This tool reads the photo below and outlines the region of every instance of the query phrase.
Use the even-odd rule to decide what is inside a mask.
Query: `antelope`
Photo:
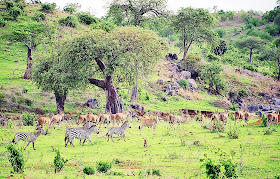
[[[49,125],[49,128],[50,130],[52,123],[55,130],[55,125],[53,124],[58,123],[58,127],[59,125],[59,124],[63,119],[65,115],[64,112],[60,112],[62,113],[54,115],[51,117],[51,121]]]
[[[225,125],[226,121],[227,123],[228,117],[228,110],[226,110],[225,113],[223,113],[219,114],[219,121],[223,122],[223,125]]]
[[[235,124],[236,126],[236,122],[239,118],[241,122],[242,121],[244,117],[245,109],[242,111],[235,111],[234,115],[235,117]]]
[[[44,124],[46,124],[50,125],[51,121],[51,118],[49,117],[39,117],[37,121],[37,125],[43,127]]]
[[[107,127],[109,125],[110,121],[110,114],[101,114],[100,116],[99,125],[100,123],[99,128],[101,128],[102,123],[107,123]]]
[[[277,128],[278,126],[278,120],[280,119],[280,115],[276,113],[271,113],[267,114],[268,128],[270,124],[271,123],[275,120],[277,123]]]
[[[147,116],[143,116],[145,117],[140,118],[141,126],[139,126],[140,134],[141,136],[141,131],[144,125],[145,126],[149,127],[152,126],[153,128],[153,135],[155,135],[155,132],[156,126],[158,122],[158,118],[156,115],[156,118],[150,118]]]
[[[119,127],[119,123],[124,121],[126,118],[127,120],[127,118],[129,114],[129,113],[127,110],[126,112],[120,113],[116,113],[116,118],[115,118],[118,124]]]

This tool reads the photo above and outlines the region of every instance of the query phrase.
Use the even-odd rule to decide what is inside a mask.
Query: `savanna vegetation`
[[[234,112],[238,111],[245,116],[245,109],[254,104],[273,106],[274,111],[266,110],[276,115],[280,88],[280,8],[278,0],[275,8],[266,12],[246,11],[224,11],[215,7],[211,10],[188,8],[181,8],[177,13],[167,10],[165,0],[114,0],[108,6],[108,11],[105,16],[98,18],[87,12],[81,12],[79,4],[69,3],[61,10],[57,9],[56,3],[45,3],[35,0],[28,3],[23,0],[0,0],[0,172],[0,177],[55,178],[121,177],[206,178],[280,178],[280,157],[279,153],[280,141],[278,127],[266,118],[266,113],[250,114],[248,125],[243,121],[234,125]],[[86,140],[84,147],[78,144],[78,140],[74,138],[75,148],[71,144],[64,148],[65,130],[70,127],[75,127],[79,116],[105,113],[112,114],[121,113],[130,110],[129,117],[135,111],[136,115],[127,118],[131,128],[126,129],[125,134],[126,142],[122,139],[107,142],[106,134],[108,129],[101,126],[98,133],[91,134],[92,145]],[[32,132],[34,135],[39,127],[37,120],[40,116],[52,120],[53,114],[63,114],[65,119],[55,129],[44,126],[46,135],[39,135],[35,142],[36,150],[29,146],[24,150],[28,141],[21,141],[16,144],[11,143],[17,132]],[[151,128],[144,127],[140,136],[139,125],[142,116],[158,121],[154,136]],[[225,127],[217,120],[229,110]],[[166,118],[157,116],[155,112],[168,114]],[[142,107],[143,111],[132,109],[137,105]],[[86,102],[93,99],[96,103],[92,106]],[[210,117],[202,115],[202,111],[211,113]],[[189,114],[183,114],[183,109],[190,109]],[[176,116],[175,123],[171,116]],[[177,125],[177,117],[181,124]]]

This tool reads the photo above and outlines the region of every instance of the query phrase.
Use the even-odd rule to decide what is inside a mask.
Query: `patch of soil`
[[[270,157],[270,159],[280,159],[277,157]]]
[[[121,169],[142,169],[139,165],[143,162],[139,161],[133,161],[127,160],[125,161],[120,161],[118,164]]]
[[[257,126],[261,124],[262,124],[262,120],[259,120],[251,124],[249,125],[251,126]]]

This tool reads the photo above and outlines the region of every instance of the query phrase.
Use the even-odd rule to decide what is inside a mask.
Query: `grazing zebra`
[[[46,135],[46,133],[42,127],[39,127],[35,130],[39,130],[38,131],[34,133],[30,132],[20,132],[16,133],[15,137],[12,142],[15,144],[19,143],[17,142],[21,140],[25,141],[28,140],[28,144],[27,145],[24,149],[24,151],[31,142],[33,143],[33,149],[36,150],[34,144],[39,135],[42,134]]]
[[[113,134],[119,134],[120,136],[121,137],[117,140],[120,140],[122,137],[126,143],[125,138],[125,131],[126,127],[132,128],[131,127],[126,120],[122,125],[121,127],[113,127],[109,128],[108,133],[105,135],[108,136],[108,138],[107,142],[109,141],[109,137],[112,137],[111,138],[111,139],[114,143],[112,136],[113,138]]]
[[[65,147],[67,146],[68,142],[74,147],[73,143],[73,139],[75,138],[80,139],[80,145],[81,143],[81,139],[84,139],[82,146],[85,142],[87,138],[88,139],[92,145],[93,145],[90,139],[90,136],[92,132],[97,132],[95,133],[99,134],[99,132],[96,126],[97,125],[92,125],[88,128],[84,126],[80,128],[68,128],[66,129],[65,138]]]

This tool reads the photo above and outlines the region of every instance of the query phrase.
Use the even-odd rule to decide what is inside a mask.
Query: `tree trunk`
[[[64,106],[66,98],[66,93],[63,95],[61,95],[57,93],[55,93],[56,102],[57,108],[57,112],[58,114],[62,112],[64,113]]]
[[[184,53],[183,60],[185,60],[187,53],[192,43],[191,41],[190,43],[186,48],[184,44]],[[185,43],[185,42],[184,41],[184,43]]]
[[[280,79],[280,58],[278,58],[278,69],[279,67],[278,76],[278,82]]]
[[[250,56],[249,63],[252,63],[252,50],[254,49],[250,49]]]
[[[32,63],[32,50],[31,48],[27,46],[28,50],[27,57],[27,66],[23,79],[31,79],[32,75],[31,73]]]
[[[130,102],[132,102],[136,100],[137,100],[138,96],[138,86],[137,85],[132,88],[132,92]]]
[[[123,104],[120,97],[118,95],[116,91],[113,83],[112,78],[111,76],[107,76],[105,79],[105,88],[107,101],[106,104],[106,112],[111,112],[109,113],[114,114],[118,113],[123,112]]]

